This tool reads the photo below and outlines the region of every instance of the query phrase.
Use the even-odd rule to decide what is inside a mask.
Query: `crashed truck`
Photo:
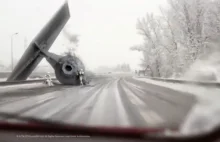
[[[43,58],[47,58],[46,59],[53,68],[55,72],[56,79],[62,84],[67,85],[79,85],[80,83],[78,72],[80,70],[84,70],[85,73],[85,67],[81,60],[77,57],[68,55],[64,56],[57,55],[48,51],[55,40],[62,30],[69,19],[70,17],[68,2],[66,1],[50,20],[42,29],[36,36],[32,41],[24,53],[12,72],[9,76],[7,80],[8,81],[15,81],[26,80],[40,62]],[[85,77],[84,76],[83,81],[85,85],[86,81]]]

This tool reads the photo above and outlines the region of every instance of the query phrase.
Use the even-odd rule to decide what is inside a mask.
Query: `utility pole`
[[[26,50],[27,46],[27,38],[25,36],[24,41],[24,52]]]
[[[19,34],[17,32],[11,35],[11,70],[13,70],[13,36]]]

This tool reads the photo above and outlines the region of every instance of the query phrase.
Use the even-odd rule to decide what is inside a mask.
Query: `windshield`
[[[0,8],[1,25],[0,30],[1,43],[0,64],[0,77],[2,81],[0,85],[0,112],[17,114],[30,117],[86,126],[93,126],[149,128],[179,129],[181,133],[187,135],[210,130],[220,124],[219,114],[220,108],[219,101],[220,59],[219,37],[220,33],[220,4],[218,0],[156,0],[152,1],[146,0],[113,0],[109,1],[97,0],[66,1],[56,0],[39,0],[35,1],[25,0],[9,0],[1,1]],[[3,122],[8,119],[0,117]]]

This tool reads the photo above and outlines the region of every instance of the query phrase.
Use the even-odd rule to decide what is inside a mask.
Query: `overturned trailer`
[[[32,41],[24,53],[12,72],[8,78],[7,81],[13,81],[26,80],[43,58],[44,58],[48,61],[55,71],[55,74],[58,81],[63,84],[68,85],[79,85],[80,83],[77,73],[80,69],[86,70],[85,69],[84,65],[82,62],[78,57],[74,56],[68,56],[70,55],[64,56],[56,55],[56,54],[48,52],[51,46],[58,36],[70,17],[68,2],[66,1],[57,12],[43,28]]]

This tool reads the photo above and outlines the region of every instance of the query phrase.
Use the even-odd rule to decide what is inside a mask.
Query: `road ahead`
[[[90,85],[73,87],[71,86],[56,86],[51,88],[45,87],[19,89],[15,91],[0,92],[0,112],[9,112],[18,113],[23,116],[33,116],[38,118],[49,119],[79,124],[97,126],[118,126],[154,127],[175,127],[179,125],[195,102],[195,100],[192,96],[185,94],[179,94],[167,88],[158,88],[151,84],[137,80],[131,77],[111,76],[113,77],[104,77],[93,80]]]

